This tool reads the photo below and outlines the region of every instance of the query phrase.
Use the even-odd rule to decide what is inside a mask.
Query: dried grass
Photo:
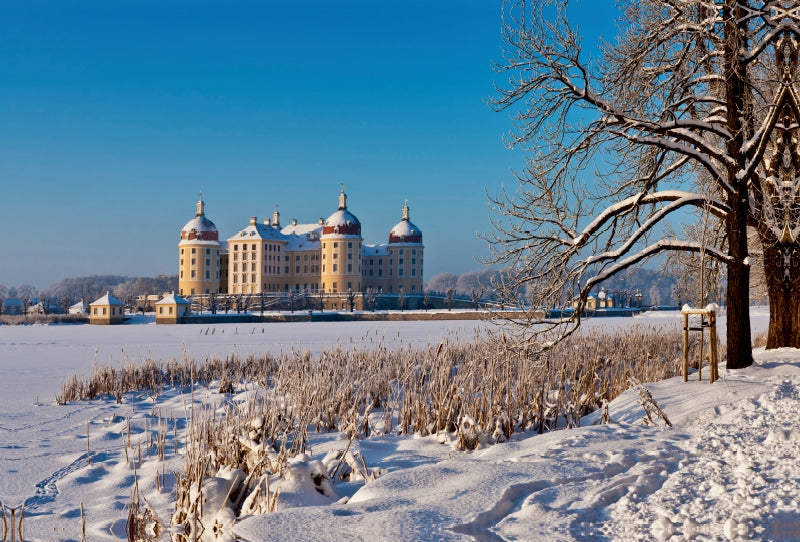
[[[625,330],[573,337],[537,358],[486,337],[463,340],[454,336],[426,348],[387,349],[379,340],[373,348],[355,344],[326,351],[315,357],[306,352],[241,357],[234,353],[224,359],[209,358],[200,363],[190,358],[160,362],[149,359],[140,364],[125,362],[120,367],[98,366],[89,378],[72,377],[65,382],[57,400],[61,403],[107,395],[119,401],[129,391],[146,391],[156,396],[167,387],[217,386],[226,394],[249,387],[248,400],[235,404],[224,397],[222,410],[216,405],[193,406],[185,440],[185,470],[176,474],[176,512],[172,520],[188,541],[201,532],[202,506],[198,497],[204,478],[213,476],[223,467],[241,469],[247,478],[230,498],[239,514],[246,495],[259,490],[259,498],[249,501],[264,510],[274,510],[277,494],[269,490],[269,476],[284,472],[291,457],[307,452],[309,431],[339,431],[355,439],[386,433],[432,435],[465,451],[507,440],[515,433],[548,431],[579,426],[583,416],[605,406],[634,383],[657,381],[680,374],[683,333],[672,328],[636,327]],[[368,482],[378,474],[357,454],[349,453],[349,446],[338,457],[327,476],[334,481],[353,476]],[[166,439],[156,445],[163,458]],[[159,423],[159,436],[170,431]]]

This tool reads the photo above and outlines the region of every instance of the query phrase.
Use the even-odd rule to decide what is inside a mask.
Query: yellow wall
[[[322,248],[321,273],[320,280],[325,293],[341,293],[346,292],[350,289],[357,292],[362,290],[361,275],[361,259],[362,239],[358,237],[332,236],[323,236],[321,240]]]
[[[179,244],[178,256],[179,262],[178,270],[179,290],[180,295],[189,296],[197,294],[218,293],[219,289],[219,244],[215,242],[191,241],[184,241]]]

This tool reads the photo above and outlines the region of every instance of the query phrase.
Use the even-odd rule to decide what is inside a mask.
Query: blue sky
[[[335,212],[340,183],[345,182],[350,210],[360,218],[366,243],[385,242],[406,198],[426,243],[426,279],[442,272],[459,273],[477,268],[488,247],[476,235],[490,228],[485,194],[513,181],[510,171],[524,165],[522,152],[505,150],[501,136],[511,127],[507,113],[493,113],[485,103],[493,93],[492,61],[501,59],[500,1],[385,1],[369,0],[287,2],[133,1],[11,1],[0,6],[0,185],[3,194],[0,227],[7,237],[0,265],[0,283],[12,286],[27,283],[43,288],[65,277],[93,274],[151,275],[176,273],[179,230],[193,215],[198,192],[203,191],[207,213],[225,239],[247,224],[253,214],[261,220],[279,206],[282,221],[310,222]],[[578,14],[588,32],[613,31],[611,0],[586,0]]]

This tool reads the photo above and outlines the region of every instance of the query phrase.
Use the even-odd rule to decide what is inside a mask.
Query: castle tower
[[[399,291],[401,286],[406,293],[421,293],[423,289],[423,256],[424,246],[422,240],[422,231],[410,221],[410,214],[407,199],[402,209],[402,220],[390,230],[387,250],[389,254],[390,284],[392,291]]]
[[[181,238],[178,245],[179,253],[179,261],[178,280],[180,296],[188,296],[202,294],[219,293],[219,259],[220,247],[218,230],[212,221],[205,216],[202,192],[196,205],[196,216],[181,229]]]
[[[350,290],[357,292],[362,291],[361,276],[361,255],[363,239],[361,235],[361,222],[347,208],[347,197],[342,184],[339,200],[338,209],[324,222],[320,239],[322,256],[321,285],[322,290],[327,293],[344,293]]]

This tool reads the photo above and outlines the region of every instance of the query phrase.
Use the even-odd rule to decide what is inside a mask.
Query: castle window
[[[191,258],[191,265],[196,265],[196,260],[195,258]]]
[[[404,271],[401,267],[398,271],[398,276],[402,277],[404,273],[402,272]]]
[[[182,255],[184,254],[184,250],[185,249],[181,248],[180,253]]]
[[[338,259],[338,253],[334,253],[333,255],[333,259],[335,260]]]
[[[210,259],[208,257],[205,262],[205,264],[207,267],[211,265],[210,263]]]
[[[350,252],[348,252],[347,257],[348,255],[348,260],[352,260],[352,258],[353,254]]]
[[[347,269],[348,273],[352,273],[352,264],[348,263],[347,265]]]
[[[207,248],[205,252],[206,252],[206,255],[210,255],[210,249]]]
[[[210,272],[211,271],[207,270],[205,272],[205,277],[206,279],[210,279]]]
[[[196,274],[195,270],[191,270],[191,278],[195,278]]]
[[[195,254],[196,252],[196,248],[192,248],[192,254]]]
[[[254,251],[256,250],[256,245],[254,244],[251,245],[251,250]]]
[[[348,248],[351,249],[352,249],[353,245],[352,242],[348,242]]]
[[[295,273],[298,274],[300,273],[300,266],[298,265],[297,264]]]
[[[411,271],[411,276],[414,277],[416,276],[416,269],[412,268]]]
[[[336,264],[334,263],[332,267],[332,272],[334,272],[334,273],[338,271],[338,264]]]
[[[338,242],[334,242],[333,244],[333,248],[338,248]]]

